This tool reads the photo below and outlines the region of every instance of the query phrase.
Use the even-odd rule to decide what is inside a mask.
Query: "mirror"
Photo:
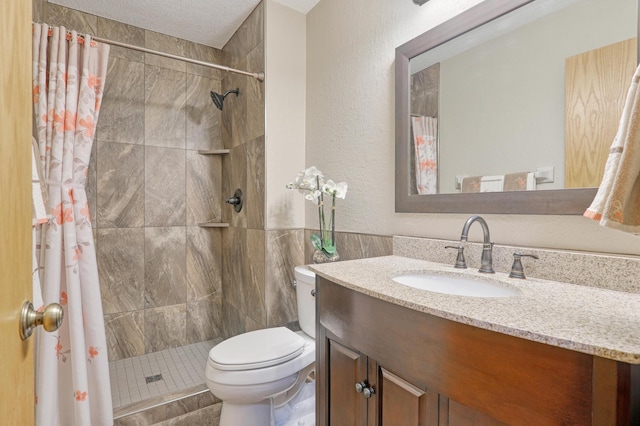
[[[571,73],[565,92],[565,69],[571,70],[568,60],[606,45],[637,37],[637,0],[575,0],[559,2],[550,0],[516,0],[512,1],[486,0],[485,1],[396,49],[396,212],[409,212],[548,214],[582,214],[594,198],[596,189],[579,186],[598,186],[600,178],[592,165],[583,167],[594,156],[590,147],[586,153],[571,153],[565,142],[565,127],[569,130],[600,126],[599,122],[573,120],[565,126],[565,98],[569,100],[574,77]],[[437,176],[417,175],[420,182],[432,180],[428,195],[419,195],[417,191],[413,129],[418,116],[437,117],[437,121],[418,121],[417,133],[433,136],[428,129],[436,128],[437,151],[427,153],[437,164]],[[508,188],[506,176],[529,176],[533,191],[460,193],[462,183],[475,182],[467,177],[480,175],[486,177],[503,176],[499,189]],[[584,169],[594,184],[574,182],[569,171]],[[630,79],[616,74],[615,79],[624,89],[616,95],[623,102]],[[603,166],[613,137],[599,135],[604,153]],[[635,69],[637,48],[634,43],[627,60],[632,74]],[[622,7],[621,18],[604,17],[614,7]],[[615,134],[619,112],[613,111],[613,128]],[[427,156],[418,151],[421,165]],[[565,165],[565,148],[571,160]],[[576,138],[582,142],[586,138],[580,132]],[[565,173],[568,177],[566,186],[578,189],[565,189]],[[594,24],[589,16],[601,19]],[[560,19],[570,17],[574,24]],[[423,108],[416,108],[416,98]]]

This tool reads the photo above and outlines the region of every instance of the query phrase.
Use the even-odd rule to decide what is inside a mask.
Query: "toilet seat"
[[[240,371],[264,368],[284,363],[300,355],[304,351],[305,340],[298,334],[284,327],[276,327],[249,332],[235,336],[213,347],[209,353],[209,363],[217,369],[227,371]]]
[[[285,362],[267,367],[261,368],[241,370],[226,370],[220,369],[213,365],[213,361],[210,356],[207,361],[206,372],[206,381],[210,388],[214,384],[239,386],[250,385],[254,386],[261,383],[267,383],[277,381],[289,376],[297,373],[306,367],[314,363],[315,359],[315,340],[306,335],[302,332],[296,332],[295,334],[301,337],[304,343],[301,353]]]

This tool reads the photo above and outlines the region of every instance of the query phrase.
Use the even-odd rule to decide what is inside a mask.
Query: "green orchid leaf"
[[[325,244],[323,248],[322,249],[324,252],[330,256],[334,254],[336,251],[336,245],[334,244],[328,245],[330,244]]]
[[[311,242],[315,249],[320,250],[322,250],[322,246],[321,239],[319,234],[311,234]]]

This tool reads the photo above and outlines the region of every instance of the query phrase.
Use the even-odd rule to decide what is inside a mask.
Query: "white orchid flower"
[[[301,171],[300,171],[297,176],[294,182],[289,183],[286,188],[293,189],[298,189],[301,193],[305,193],[305,191],[313,191],[318,189],[318,182],[321,187],[324,183],[322,172],[313,166],[309,168]]]
[[[312,234],[311,239],[315,248],[329,257],[337,254],[335,240],[335,197],[345,199],[347,188],[347,182],[336,183],[329,179],[325,184],[323,173],[313,166],[299,172],[294,181],[285,185],[289,189],[296,189],[305,196],[305,199],[313,202],[318,206],[320,234]],[[330,215],[327,219],[324,212],[325,203],[321,202],[325,194],[332,197]]]
[[[316,204],[319,204],[320,197],[321,195],[321,191],[317,190],[315,190],[310,192],[305,195],[305,199],[312,201]]]
[[[322,186],[322,191],[326,194],[334,196],[338,198],[344,199],[346,196],[347,187],[347,183],[345,182],[336,183],[332,180],[328,180],[327,183]]]

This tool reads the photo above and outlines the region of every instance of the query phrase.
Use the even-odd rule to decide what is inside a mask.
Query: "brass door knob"
[[[46,306],[42,312],[37,312],[34,308],[32,302],[26,301],[22,306],[20,322],[20,336],[22,340],[26,340],[31,336],[33,329],[40,325],[42,325],[45,331],[51,332],[57,330],[62,323],[64,315],[63,310],[61,305],[57,303],[52,303]]]

